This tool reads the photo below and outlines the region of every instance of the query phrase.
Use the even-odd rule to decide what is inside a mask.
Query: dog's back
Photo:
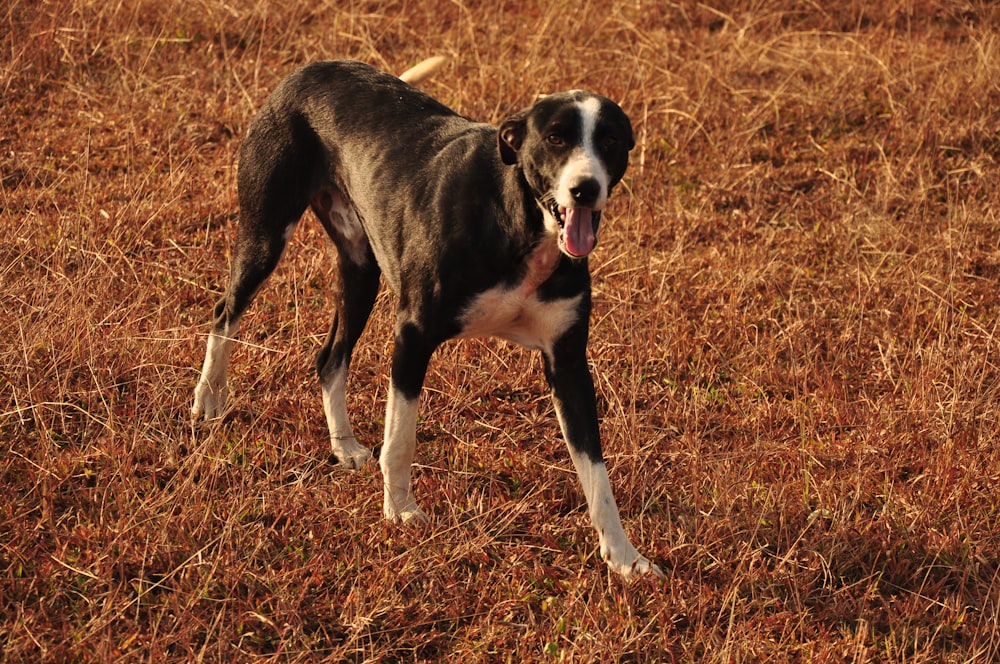
[[[293,73],[278,86],[251,125],[240,152],[239,181],[242,224],[283,233],[293,217],[296,221],[321,191],[337,192],[348,209],[361,223],[386,278],[397,294],[404,288],[402,262],[421,262],[421,251],[436,261],[433,251],[449,235],[449,250],[465,256],[490,246],[490,256],[511,244],[503,230],[505,216],[522,210],[508,211],[508,203],[493,186],[504,170],[496,151],[496,127],[464,118],[430,96],[395,77],[357,62],[338,61],[309,64]],[[475,274],[454,274],[458,283],[485,288]],[[502,254],[497,260],[506,262],[511,256]],[[398,241],[405,228],[406,243]]]

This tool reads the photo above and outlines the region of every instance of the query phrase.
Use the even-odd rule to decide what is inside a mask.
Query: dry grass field
[[[0,9],[0,655],[3,662],[172,661],[990,662],[1000,660],[1000,294],[1000,8],[989,2],[805,0],[511,2],[499,0],[263,2],[259,0],[8,0]],[[351,56],[398,73],[433,53],[450,57],[444,70],[421,86],[463,114],[496,123],[548,90],[587,88],[617,99],[633,119],[638,139],[630,170],[608,213],[591,264],[595,288],[591,351],[609,468],[628,534],[668,575],[624,583],[603,565],[553,412],[538,356],[498,341],[469,341],[443,346],[431,366],[418,429],[417,498],[434,519],[425,531],[383,523],[377,466],[346,474],[332,466],[313,361],[332,317],[326,299],[331,255],[319,224],[309,217],[249,315],[234,360],[232,413],[220,423],[191,427],[188,413],[214,302],[224,287],[236,218],[235,155],[250,117],[279,79],[305,61]],[[350,404],[359,438],[379,446],[391,344],[392,295],[384,292],[355,359]]]

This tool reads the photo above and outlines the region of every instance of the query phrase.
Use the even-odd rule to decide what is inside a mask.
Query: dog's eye
[[[602,150],[607,151],[613,149],[619,142],[616,136],[609,136],[602,138],[600,142]]]
[[[549,143],[556,146],[560,146],[564,144],[564,139],[560,134],[556,133],[551,133],[545,138]]]

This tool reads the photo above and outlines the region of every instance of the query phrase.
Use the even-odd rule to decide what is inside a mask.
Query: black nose
[[[575,186],[570,188],[570,192],[576,204],[585,207],[592,207],[597,201],[601,192],[601,185],[596,179],[590,178],[579,181]]]

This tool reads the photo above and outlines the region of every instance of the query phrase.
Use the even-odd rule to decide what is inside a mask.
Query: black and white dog
[[[358,62],[338,61],[306,65],[283,80],[252,122],[241,148],[238,179],[240,219],[228,290],[216,306],[202,374],[194,392],[193,419],[220,417],[227,397],[227,364],[240,318],[277,263],[303,212],[310,206],[337,247],[336,314],[317,363],[333,452],[342,466],[359,469],[373,455],[354,437],[346,409],[345,390],[352,351],[369,318],[382,274],[398,298],[384,441],[378,461],[384,478],[384,516],[391,520],[424,522],[428,519],[415,501],[411,484],[418,402],[430,358],[437,345],[456,337],[495,336],[541,350],[558,420],[583,487],[602,554],[613,570],[627,577],[650,572],[662,577],[660,569],[636,551],[623,530],[602,454],[594,387],[586,359],[592,293],[586,256],[594,249],[602,211],[611,191],[624,174],[634,141],[630,121],[620,107],[606,98],[580,91],[550,95],[496,127],[466,119],[402,80]]]

